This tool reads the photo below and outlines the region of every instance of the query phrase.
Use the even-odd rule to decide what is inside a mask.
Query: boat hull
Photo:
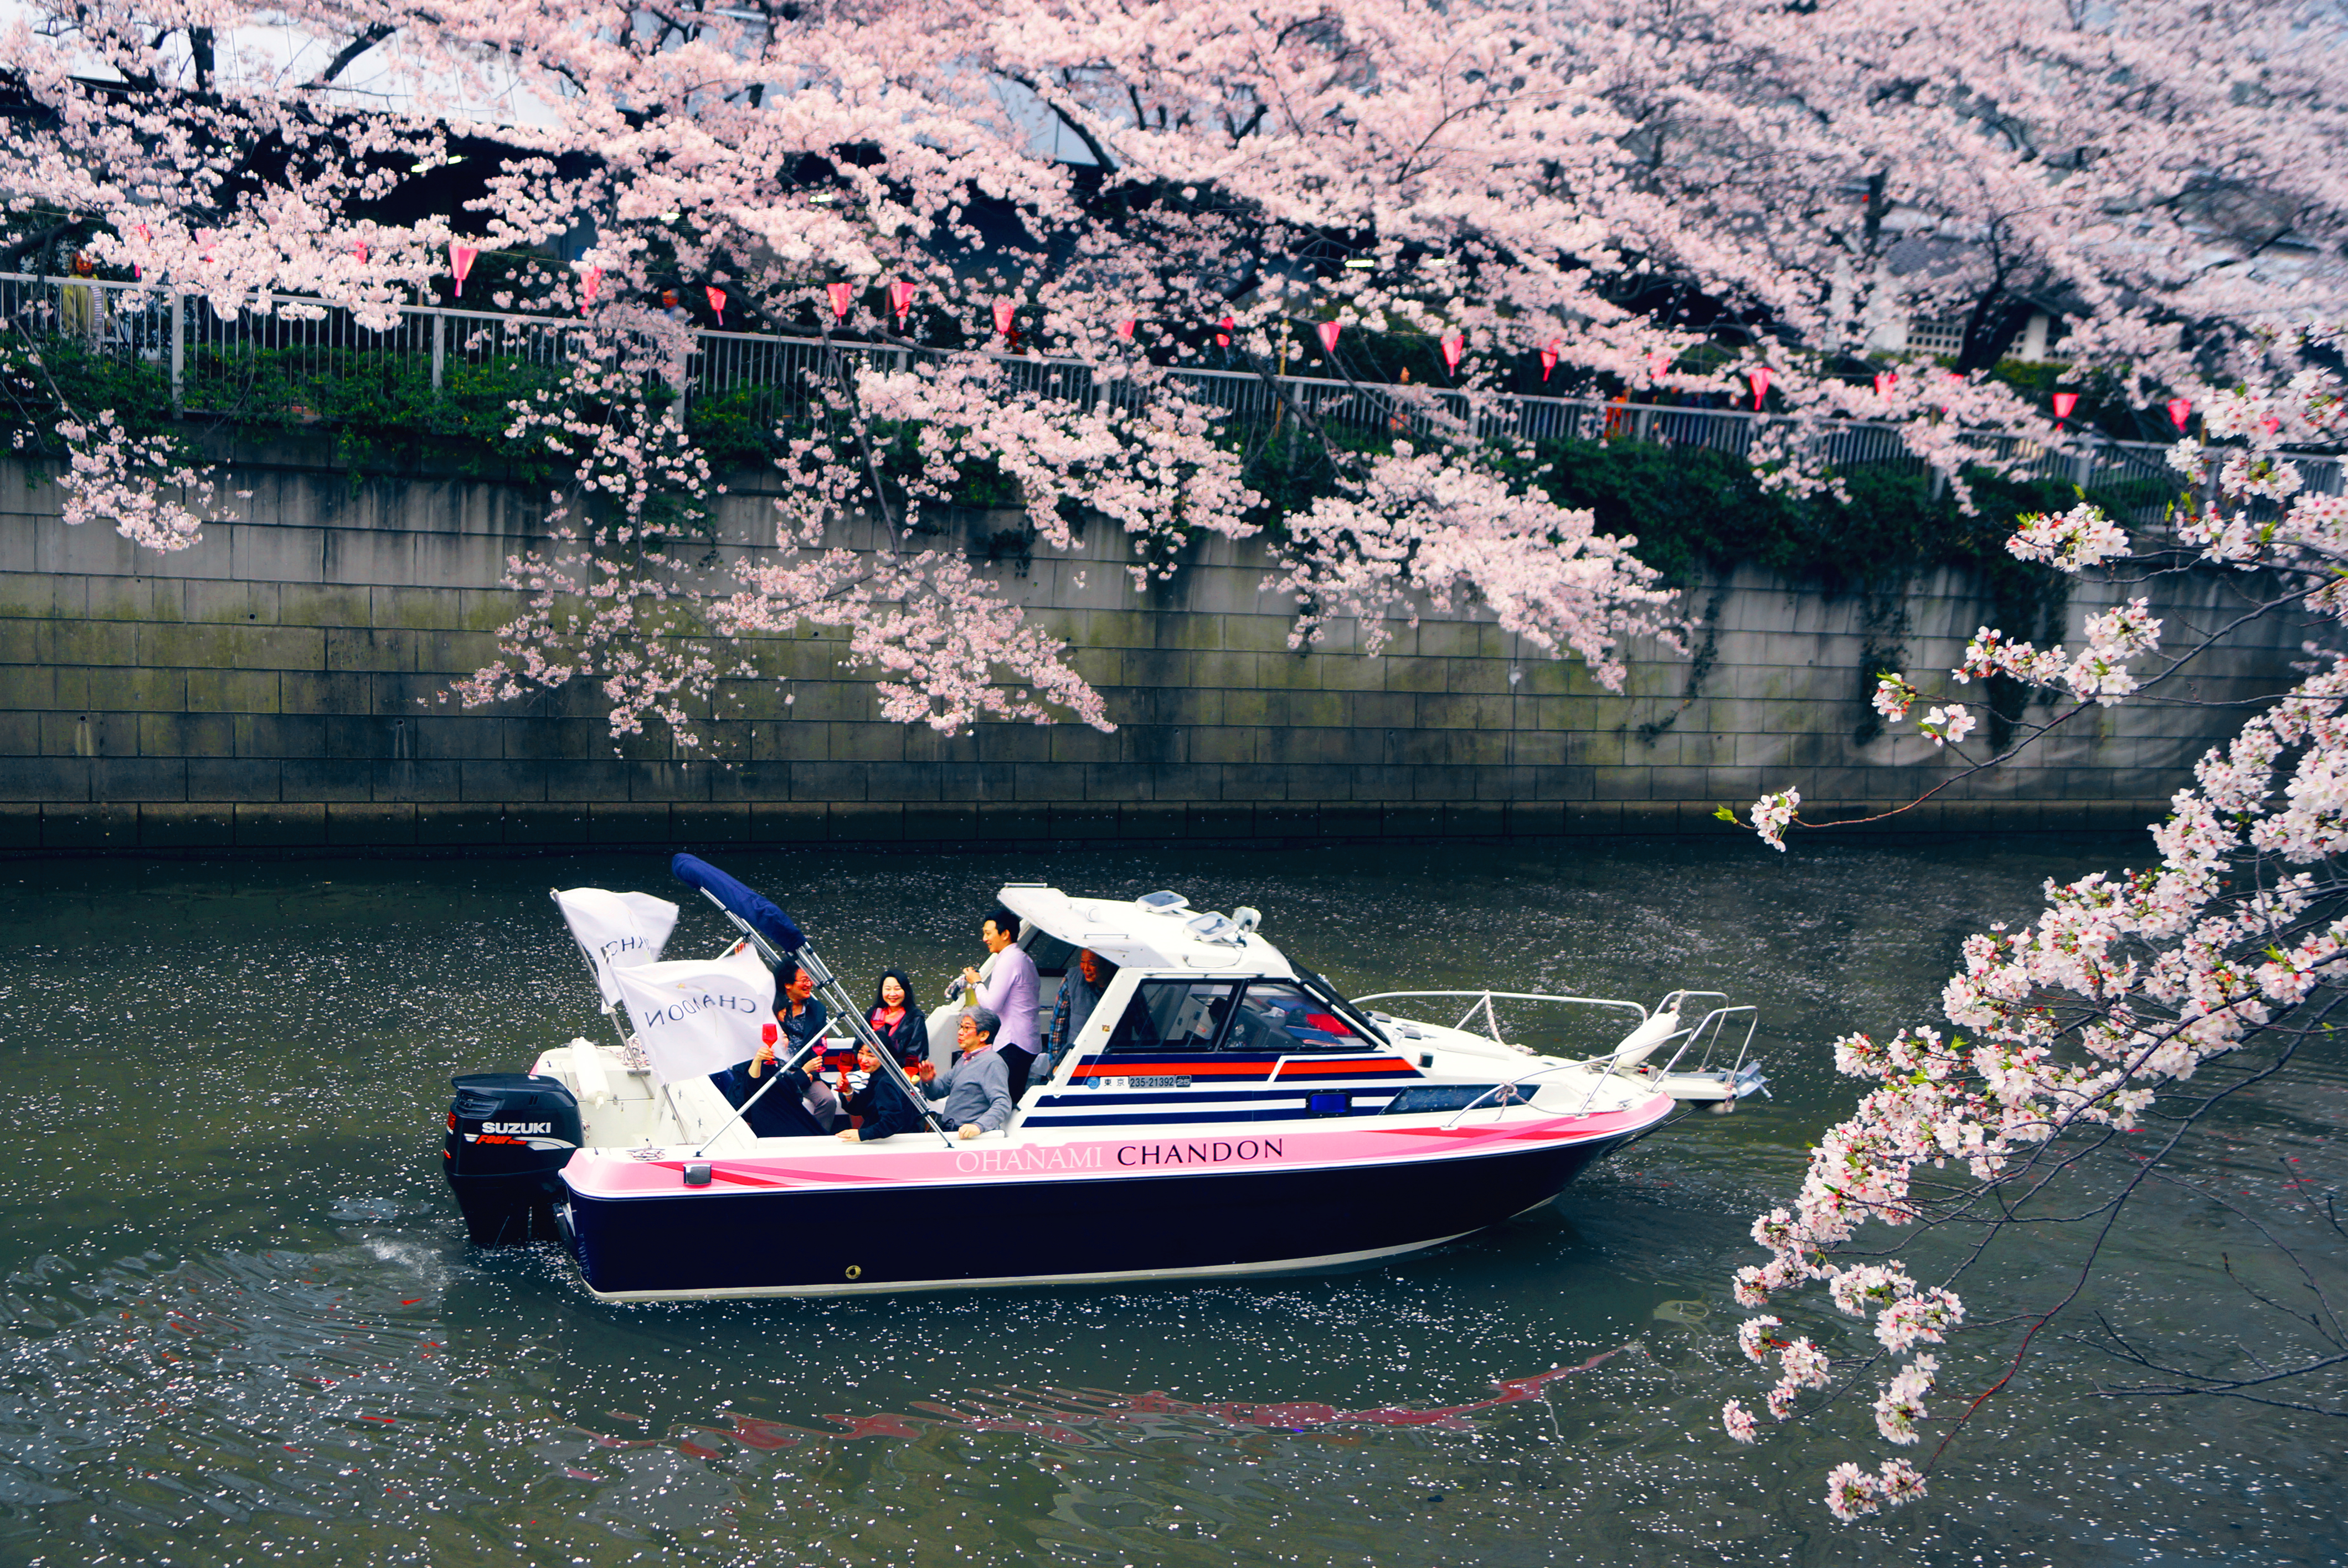
[[[644,1164],[617,1191],[591,1167],[566,1176],[572,1243],[590,1290],[608,1299],[848,1294],[1061,1283],[1107,1283],[1282,1272],[1385,1259],[1443,1244],[1553,1200],[1589,1163],[1653,1126],[1670,1102],[1657,1098],[1658,1114],[1595,1119],[1615,1124],[1513,1128],[1460,1140],[1420,1131],[1420,1148],[1402,1156],[1315,1159],[1311,1132],[1284,1135],[1259,1126],[1220,1134],[1190,1134],[1168,1149],[1267,1145],[1282,1151],[1277,1161],[1133,1168],[1129,1143],[1076,1174],[958,1173],[954,1180],[891,1180],[877,1164],[861,1182],[830,1160],[828,1170],[788,1172],[789,1162],[728,1161],[712,1186],[648,1188]],[[983,1151],[942,1154],[969,1171]]]

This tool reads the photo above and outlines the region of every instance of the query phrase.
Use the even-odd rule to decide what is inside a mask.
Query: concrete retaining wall
[[[455,478],[354,482],[283,452],[252,452],[233,471],[244,517],[170,558],[139,552],[112,532],[61,526],[55,488],[18,465],[0,465],[0,850],[26,851],[525,847],[603,843],[1547,835],[1635,831],[1726,832],[1711,812],[1796,784],[1809,808],[1853,815],[1911,798],[1947,777],[1952,762],[1914,735],[1865,741],[1862,667],[1900,653],[1909,672],[1944,671],[1990,610],[1974,584],[1943,572],[1890,597],[1828,600],[1755,571],[1697,589],[1693,608],[1715,610],[1698,680],[1687,657],[1642,649],[1626,695],[1605,692],[1579,663],[1544,660],[1478,617],[1434,617],[1365,658],[1349,626],[1324,648],[1295,652],[1255,546],[1208,543],[1173,585],[1136,589],[1123,538],[1101,533],[1078,558],[996,561],[1009,591],[1076,645],[1076,666],[1104,692],[1118,731],[994,723],[955,740],[880,721],[869,678],[840,668],[845,645],[828,635],[777,640],[757,654],[782,680],[731,685],[722,764],[680,761],[664,742],[612,743],[592,688],[471,713],[429,699],[489,658],[511,600],[496,586],[507,556],[530,544],[540,509],[517,488]],[[2127,705],[2087,715],[2022,765],[1959,784],[1897,825],[1929,830],[2138,825],[2158,816],[2195,756],[2230,725],[2223,712]],[[2286,684],[2295,630],[2273,624],[2194,674],[2192,695],[2231,700]],[[2204,623],[2229,603],[2222,581],[2186,579],[2156,611]],[[737,486],[719,520],[725,538],[762,534],[767,497]],[[1015,518],[963,518],[973,551]],[[2068,609],[2069,630],[2102,602],[2081,596]]]

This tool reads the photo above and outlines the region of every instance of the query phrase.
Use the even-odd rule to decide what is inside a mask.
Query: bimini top
[[[1243,907],[1228,915],[1193,909],[1185,897],[1171,892],[1156,892],[1130,901],[1071,896],[1041,884],[1011,884],[999,889],[998,901],[1021,919],[1073,948],[1088,948],[1117,966],[1288,978],[1294,972],[1284,956],[1256,931],[1259,913]]]

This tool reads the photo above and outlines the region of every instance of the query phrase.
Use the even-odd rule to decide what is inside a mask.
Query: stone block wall
[[[1888,596],[1833,600],[1750,570],[1690,596],[1710,617],[1687,654],[1638,648],[1624,693],[1607,692],[1578,661],[1549,660],[1480,616],[1430,617],[1365,656],[1357,626],[1300,651],[1256,545],[1205,542],[1172,584],[1135,587],[1122,536],[1094,537],[1076,557],[994,561],[1007,593],[1066,639],[1118,728],[989,724],[956,738],[881,720],[869,675],[844,669],[845,642],[827,634],[769,640],[754,652],[774,679],[728,682],[717,760],[690,761],[663,740],[613,742],[591,686],[476,712],[433,701],[450,681],[488,661],[513,599],[497,585],[508,556],[532,544],[540,509],[518,488],[452,477],[358,482],[284,452],[251,452],[232,473],[242,517],[170,557],[139,551],[110,531],[61,525],[55,487],[18,464],[0,465],[0,850],[17,852],[528,849],[590,844],[1053,841],[1127,837],[1250,840],[1727,832],[1712,811],[1794,784],[1811,815],[1881,811],[1947,780],[1958,764],[1915,734],[1866,740],[1865,666],[1895,659],[1930,689],[1990,610],[1973,584],[1945,572]],[[2139,825],[2160,815],[2199,753],[2229,730],[2223,710],[2130,704],[2082,715],[2020,765],[1954,784],[1895,825],[1924,831]],[[2179,678],[2180,694],[2226,701],[2281,689],[2300,631],[2274,622]],[[2172,580],[2157,613],[2204,624],[2231,602],[2222,579]],[[740,542],[769,535],[755,480],[726,497],[720,536]],[[983,554],[1010,518],[977,516],[944,545]],[[2100,603],[2083,597],[2067,610],[2070,631]]]

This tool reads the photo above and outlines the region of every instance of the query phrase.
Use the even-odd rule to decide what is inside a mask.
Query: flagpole
[[[927,1124],[952,1148],[954,1136],[946,1131],[937,1114],[930,1109],[918,1085],[911,1079],[810,944],[804,944],[789,955],[779,953],[755,927],[727,907],[705,886],[698,889],[760,952],[770,965],[778,968],[787,957],[808,971],[835,1017],[847,1018],[859,1043],[870,1049]]]
[[[630,1047],[631,1041],[616,1010],[619,1004],[606,1001],[601,1004],[601,1010],[610,1020],[619,1039],[624,1056]],[[601,976],[596,973],[593,961],[587,954],[585,948],[579,948],[583,959],[589,963],[592,976],[595,977],[600,999],[602,988]],[[560,889],[549,888],[550,898],[557,904],[558,911],[561,908]],[[579,946],[574,932],[574,948]]]

